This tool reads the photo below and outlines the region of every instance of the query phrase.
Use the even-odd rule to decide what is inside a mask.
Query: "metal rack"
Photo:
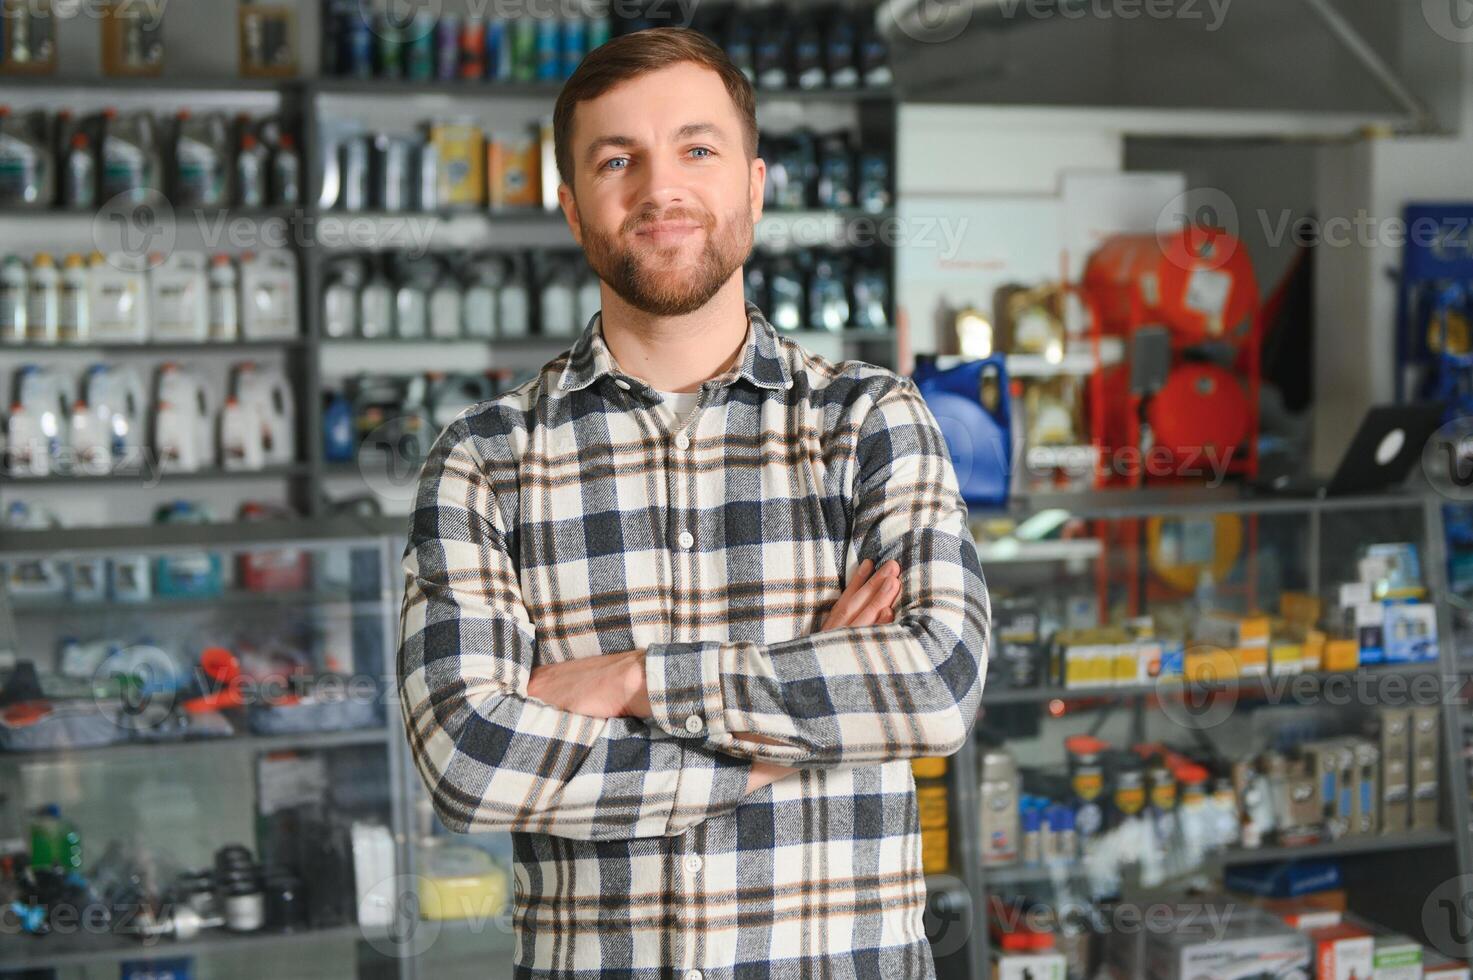
[[[1448,602],[1441,497],[1423,491],[1371,497],[1296,499],[1251,497],[1229,488],[1216,491],[1168,490],[1125,495],[1104,493],[1019,500],[1000,514],[1019,518],[1047,507],[1061,507],[1076,517],[1093,520],[1133,520],[1153,516],[1204,517],[1225,513],[1243,515],[1302,515],[1307,519],[1308,591],[1319,593],[1325,544],[1324,525],[1328,518],[1357,520],[1376,512],[1401,511],[1421,526],[1420,547],[1423,579],[1438,609],[1439,648],[1436,662],[1375,665],[1361,668],[1353,675],[1383,685],[1394,678],[1438,686],[1442,723],[1440,753],[1441,818],[1438,830],[1338,839],[1307,846],[1234,849],[1214,855],[1209,870],[1240,864],[1322,858],[1406,863],[1395,871],[1419,896],[1428,894],[1450,875],[1472,873],[1469,833],[1470,808],[1461,725],[1462,687],[1470,670],[1460,657]],[[1186,689],[1193,693],[1228,692],[1246,706],[1275,679],[1243,677],[1174,685],[1152,683],[1112,687],[1068,688],[1056,684],[1014,689],[988,682],[980,718],[993,708],[1038,708],[1044,732],[1051,723],[1049,707],[1071,706],[1089,710],[1125,706],[1132,710],[1137,727],[1145,714],[1160,711],[1157,699],[1173,697],[1172,691]],[[986,868],[963,848],[958,848],[957,859],[976,863],[959,868],[978,910],[974,962],[988,963],[990,939],[985,916],[987,897],[995,891],[1049,882],[1050,869],[1022,865]],[[968,800],[952,830],[953,835],[981,842],[979,809],[970,802],[979,796],[975,736],[971,760],[959,753],[953,766],[958,798]],[[1384,897],[1370,915],[1404,914],[1403,921],[1386,922],[1394,928],[1415,932],[1415,923],[1405,920],[1420,913],[1420,899],[1412,909],[1392,910],[1391,905],[1409,906],[1403,889]],[[1293,683],[1318,691],[1344,674],[1315,674],[1292,678]],[[983,562],[990,583],[1004,580],[1009,568]],[[1063,553],[1043,559],[1067,560]],[[974,520],[996,515],[974,513]],[[1465,943],[1463,956],[1473,955]]]

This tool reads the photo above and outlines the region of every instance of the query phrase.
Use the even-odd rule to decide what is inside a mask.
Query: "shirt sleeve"
[[[952,462],[941,430],[913,381],[902,377],[872,404],[858,432],[850,550],[859,547],[850,567],[870,557],[877,567],[893,558],[899,562],[901,593],[892,624],[817,632],[809,636],[766,645],[749,642],[672,642],[646,647],[647,684],[653,723],[678,738],[699,740],[718,749],[796,767],[827,767],[950,754],[960,749],[975,723],[985,677],[990,625],[990,601]],[[764,735],[782,744],[759,743],[734,738],[737,732]]]
[[[440,819],[454,832],[518,830],[585,840],[611,840],[678,835],[700,821],[734,810],[744,793],[752,763],[695,743],[673,739],[640,718],[593,718],[553,707],[527,695],[528,678],[536,662],[537,629],[522,601],[513,541],[465,415],[441,433],[421,472],[402,568],[405,582],[397,666],[400,704],[412,755]]]

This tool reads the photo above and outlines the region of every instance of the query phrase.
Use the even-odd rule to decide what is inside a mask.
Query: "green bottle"
[[[39,810],[31,828],[31,867],[47,869],[59,868],[68,871],[80,871],[82,864],[82,845],[80,835],[74,825],[61,819],[59,807],[55,804],[49,804]]]

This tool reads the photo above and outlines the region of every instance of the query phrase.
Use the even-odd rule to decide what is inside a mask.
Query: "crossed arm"
[[[689,826],[733,810],[744,794],[799,767],[825,767],[951,753],[961,746],[975,718],[985,674],[990,605],[944,439],[915,387],[907,379],[875,400],[858,434],[851,547],[882,570],[865,580],[857,573],[819,633],[780,643],[672,643],[534,669],[537,633],[522,601],[512,539],[465,415],[444,430],[424,466],[403,563],[405,587],[398,666],[401,706],[413,756],[442,821],[453,830],[526,830],[585,840],[613,840],[683,833]]]

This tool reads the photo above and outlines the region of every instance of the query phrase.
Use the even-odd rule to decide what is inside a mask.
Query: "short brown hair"
[[[723,82],[743,125],[746,151],[749,158],[756,157],[758,135],[756,117],[756,100],[752,85],[721,48],[697,31],[682,27],[655,27],[616,37],[596,48],[587,55],[564,85],[556,101],[553,119],[555,156],[560,178],[572,188],[573,162],[571,140],[574,109],[578,103],[596,99],[620,83],[647,73],[688,62],[698,64],[716,72]]]

